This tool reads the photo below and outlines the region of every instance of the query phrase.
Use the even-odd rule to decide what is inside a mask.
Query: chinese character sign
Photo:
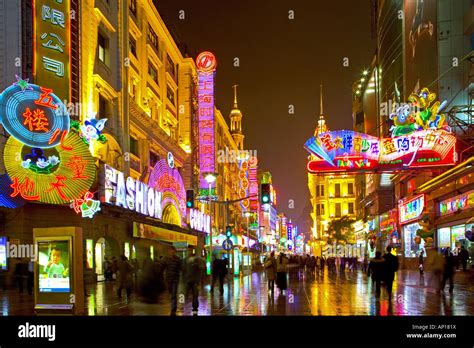
[[[70,118],[65,106],[61,101],[54,93],[52,89],[33,84],[29,84],[27,78],[25,81],[17,75],[17,82],[3,91],[0,97],[0,121],[8,133],[20,142],[33,147],[50,148],[59,145],[61,141],[61,136],[65,136],[69,132],[70,122]]]
[[[425,204],[425,197],[423,193],[406,201],[401,201],[399,204],[399,220],[400,224],[405,224],[411,221],[413,221],[421,217],[421,215],[424,209]]]
[[[259,200],[258,196],[259,190],[257,174],[258,168],[258,161],[256,156],[252,156],[249,160],[248,164],[249,164],[248,168],[249,186],[249,196],[252,196],[249,198],[250,204],[250,211],[258,211]]]
[[[306,150],[315,156],[308,164],[308,171],[312,173],[346,171],[366,171],[408,169],[418,167],[452,165],[456,163],[456,155],[455,151],[456,137],[452,134],[442,129],[429,129],[416,131],[410,134],[389,138],[380,138],[352,131],[336,131],[319,134],[309,139],[305,144]]]
[[[35,56],[34,63],[34,76],[36,84],[46,84],[56,90],[60,99],[69,101],[70,95],[70,0],[34,0],[34,7],[35,11],[34,16],[34,52]]]
[[[200,189],[210,188],[204,177],[205,173],[215,173],[215,144],[214,129],[215,125],[214,112],[214,86],[215,64],[211,64],[211,69],[209,63],[215,62],[215,58],[211,53],[207,52],[208,54],[203,56],[202,53],[198,58],[197,62],[198,70],[198,113],[199,135],[199,150],[200,180]],[[213,188],[216,183],[212,183]]]

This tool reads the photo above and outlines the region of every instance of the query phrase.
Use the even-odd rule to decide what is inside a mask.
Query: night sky
[[[167,26],[177,39],[187,45],[195,58],[197,53],[206,50],[212,51],[217,59],[216,90],[216,105],[227,119],[233,104],[232,84],[238,84],[239,107],[243,114],[244,147],[258,152],[259,168],[270,171],[277,191],[278,210],[297,220],[309,202],[307,183],[306,164],[308,154],[303,147],[304,142],[313,134],[319,114],[319,84],[324,84],[324,113],[330,130],[352,129],[351,102],[351,87],[364,68],[369,66],[374,53],[375,41],[371,38],[370,17],[370,0],[336,0],[332,1],[300,0],[209,0],[205,1],[187,0],[156,0],[157,7]],[[349,57],[349,67],[343,67],[343,57]],[[185,20],[179,19],[179,10],[185,10]],[[240,58],[240,67],[234,67],[234,57]],[[290,209],[288,203],[291,198],[295,203],[294,209]],[[294,11],[294,20],[288,18],[290,9]],[[289,105],[294,105],[294,114],[289,114]]]

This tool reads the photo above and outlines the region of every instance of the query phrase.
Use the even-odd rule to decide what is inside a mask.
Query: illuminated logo
[[[217,65],[216,59],[214,55],[210,52],[206,51],[199,54],[196,60],[197,69],[202,72],[210,72],[215,70]]]
[[[406,201],[399,201],[399,218],[400,224],[404,224],[417,219],[420,217],[424,209],[425,201],[425,195],[421,194],[410,199]]]
[[[174,157],[172,153],[170,152],[168,152],[167,157],[167,161],[170,168],[173,169],[174,167]]]

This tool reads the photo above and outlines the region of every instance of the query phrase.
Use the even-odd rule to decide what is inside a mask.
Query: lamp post
[[[209,206],[210,226],[210,251],[209,249],[210,255],[210,264],[211,274],[212,272],[212,261],[213,242],[212,237],[213,239],[212,220],[211,201],[211,197],[212,183],[216,182],[217,175],[213,173],[209,173],[205,175],[205,179],[206,181],[209,185],[209,190],[208,194]]]
[[[250,258],[250,246],[249,229],[249,219],[251,215],[251,213],[247,211],[246,213],[245,211],[245,215],[247,219],[247,248],[248,258]],[[251,263],[251,260],[249,260],[249,263]]]

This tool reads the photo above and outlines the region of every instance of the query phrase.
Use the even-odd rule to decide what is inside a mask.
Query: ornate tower
[[[318,134],[324,133],[328,131],[325,121],[323,113],[323,98],[322,85],[320,85],[320,114],[317,127],[316,128],[314,134],[316,136]]]
[[[234,103],[233,108],[230,113],[230,132],[239,150],[243,150],[244,146],[243,147],[244,136],[242,133],[242,114],[238,107],[237,96],[237,86],[239,85],[234,85]]]

